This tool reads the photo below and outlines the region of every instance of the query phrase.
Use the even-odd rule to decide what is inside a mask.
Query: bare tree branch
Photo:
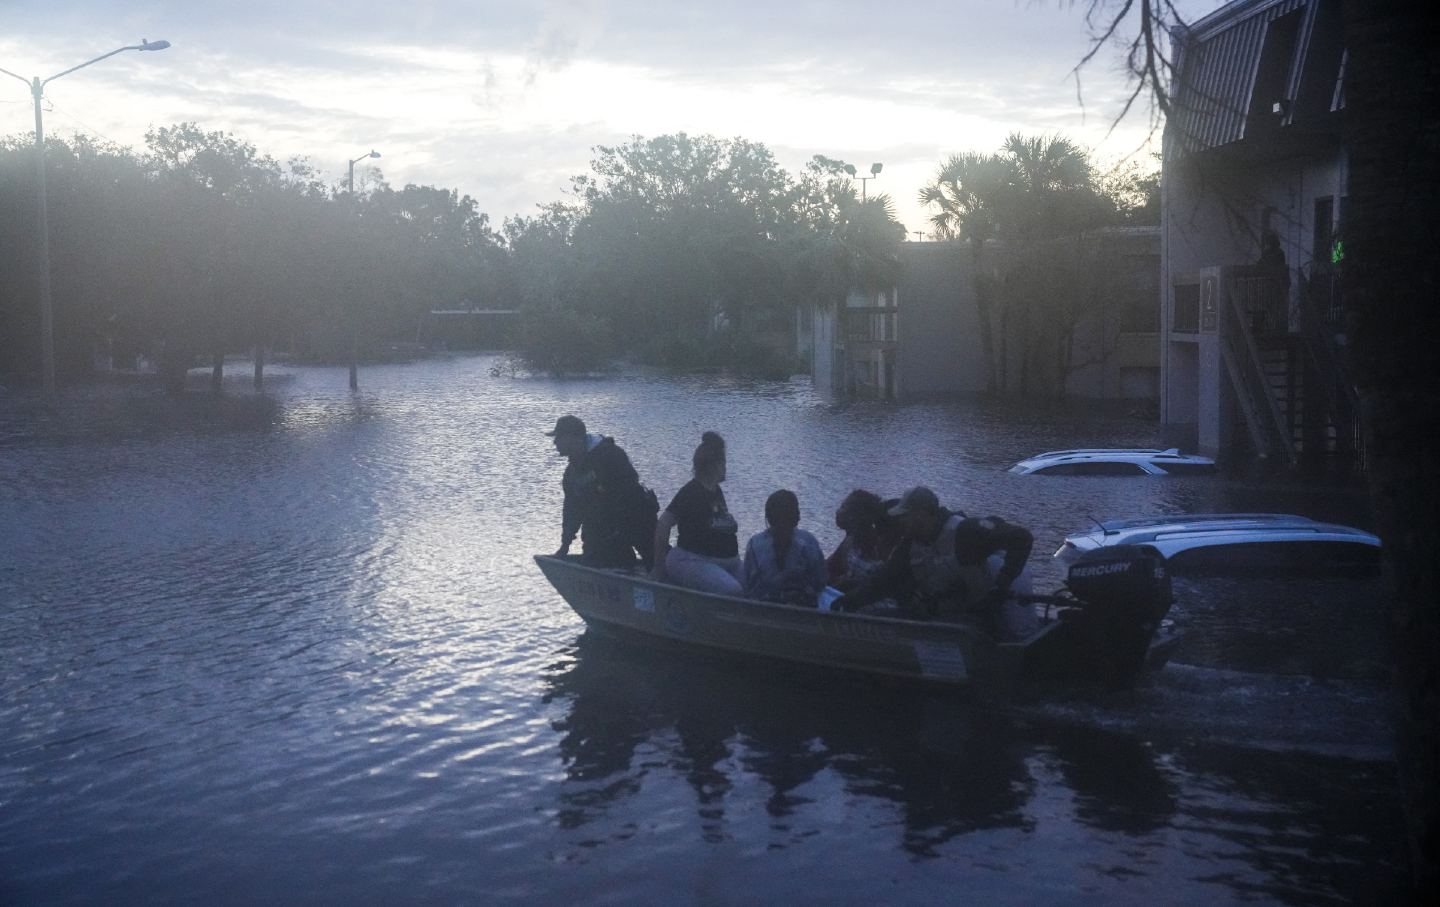
[[[1090,47],[1071,71],[1076,83],[1077,102],[1084,113],[1083,70],[1105,50],[1113,46],[1117,37],[1134,26],[1134,34],[1120,49],[1128,79],[1129,91],[1106,133],[1107,138],[1131,112],[1137,102],[1146,99],[1149,107],[1149,129],[1141,147],[1150,142],[1173,112],[1170,86],[1177,75],[1168,42],[1172,29],[1185,27],[1185,22],[1171,0],[1086,0],[1085,22],[1091,31]]]

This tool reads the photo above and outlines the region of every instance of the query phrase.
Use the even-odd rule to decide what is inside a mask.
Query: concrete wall
[[[898,307],[895,382],[899,396],[906,399],[983,393],[988,386],[973,285],[974,258],[970,247],[958,242],[904,243],[901,247],[902,274],[896,289]],[[1067,382],[1067,392],[1078,397],[1156,399],[1160,394],[1160,335],[1155,331],[1123,332],[1127,304],[1159,304],[1159,230],[1151,227],[1115,231],[1107,240],[1116,243],[1117,276],[1113,307],[1106,307],[1104,329],[1097,321],[1082,325],[1077,334],[1076,362],[1104,356],[1103,361],[1075,371]],[[839,326],[835,308],[815,310],[802,349],[809,348],[815,389],[830,396],[843,393],[843,355],[838,352]],[[876,305],[880,302],[853,295],[848,306]],[[998,322],[995,340],[999,354]]]
[[[959,242],[908,242],[901,245],[902,274],[898,286],[898,385],[906,398],[937,395],[978,393],[986,390],[986,379],[973,290],[971,251]]]
[[[810,320],[811,326],[810,344],[811,348],[812,378],[815,389],[825,396],[839,396],[843,390],[842,376],[840,372],[840,354],[837,349],[838,335],[838,318],[835,306],[816,308]]]
[[[905,270],[898,287],[900,300],[898,365],[902,394],[907,397],[985,392],[987,386],[984,359],[973,287],[974,255],[966,244],[950,243],[905,243],[901,251]],[[1097,360],[1094,364],[1075,370],[1067,380],[1067,394],[1092,398],[1158,398],[1160,369],[1159,338],[1153,329],[1139,334],[1122,332],[1127,305],[1140,298],[1158,307],[1160,237],[1157,228],[1135,228],[1108,233],[1105,241],[1113,243],[1116,266],[1114,305],[1104,308],[1105,327],[1097,319],[1077,329],[1075,361]],[[1012,362],[1012,384],[1018,376],[1018,365]],[[999,355],[999,326],[997,320],[995,338]],[[1012,353],[1018,338],[1011,337]]]

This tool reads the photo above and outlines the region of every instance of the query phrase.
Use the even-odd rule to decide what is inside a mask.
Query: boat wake
[[[1379,681],[1358,679],[1331,680],[1308,676],[1254,673],[1173,663],[1132,690],[1105,694],[1049,691],[1041,698],[1015,700],[995,705],[1017,719],[1078,725],[1141,736],[1156,742],[1195,741],[1277,752],[1297,752],[1369,761],[1392,761],[1395,757],[1393,741],[1395,704],[1391,687]]]

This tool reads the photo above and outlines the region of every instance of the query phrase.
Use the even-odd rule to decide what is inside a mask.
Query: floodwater
[[[28,398],[0,397],[0,903],[658,903],[1377,904],[1403,897],[1406,871],[1393,761],[1383,604],[1376,581],[1180,581],[1173,616],[1190,634],[1176,662],[1136,691],[1005,702],[636,648],[590,635],[529,560],[558,546],[561,462],[542,433],[565,411],[616,437],[664,500],[682,484],[701,430],[719,429],[730,444],[727,495],[745,533],[761,530],[764,496],[789,486],[826,549],[839,540],[829,514],[853,486],[891,493],[923,481],[954,507],[1013,518],[1035,531],[1037,587],[1059,585],[1049,557],[1064,535],[1104,518],[1206,510],[1281,510],[1369,525],[1362,497],[1331,485],[1235,476],[1149,479],[1011,477],[1003,468],[1030,452],[1069,446],[1156,444],[1156,425],[1141,419],[969,403],[829,406],[803,384],[637,375],[574,382],[490,376],[490,357],[363,369],[361,393],[349,395],[343,369],[289,369],[259,398],[238,381],[218,403],[199,391],[177,403],[135,388],[85,390],[49,415]]]

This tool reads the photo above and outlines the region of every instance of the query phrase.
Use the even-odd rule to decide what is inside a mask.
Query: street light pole
[[[883,163],[872,163],[870,167],[870,175],[863,177],[857,176],[857,170],[854,165],[848,164],[844,166],[845,171],[853,178],[858,179],[862,182],[862,204],[868,200],[867,188],[868,180],[877,178],[883,167]]]
[[[0,73],[9,75],[27,84],[31,91],[34,103],[37,182],[38,284],[40,298],[42,373],[43,389],[46,399],[53,399],[55,392],[55,363],[48,220],[42,103],[44,86],[54,80],[122,52],[130,50],[145,51],[159,51],[170,47],[170,42],[164,40],[153,42],[142,39],[141,44],[121,47],[42,80],[38,76],[29,79],[1,68]]]
[[[349,388],[353,391],[358,390],[358,326],[359,318],[353,298],[351,304],[351,332],[349,356]],[[347,191],[353,206],[354,200],[354,165],[359,161],[371,158],[376,159],[381,157],[380,152],[373,150],[354,159],[349,159],[347,165]]]
[[[379,159],[381,156],[378,151],[372,150],[372,151],[357,158],[352,160],[348,160],[347,190],[353,199],[354,193],[354,165],[359,161],[371,158]]]

